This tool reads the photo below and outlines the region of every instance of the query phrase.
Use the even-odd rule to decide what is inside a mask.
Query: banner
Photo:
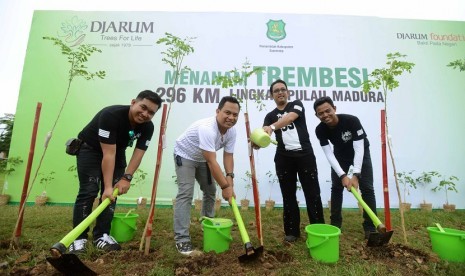
[[[245,172],[250,171],[243,113],[248,109],[252,129],[262,126],[265,115],[276,107],[269,93],[269,84],[278,78],[286,81],[290,91],[290,100],[302,100],[313,147],[317,160],[323,205],[330,199],[330,166],[315,136],[315,128],[319,121],[314,115],[313,101],[322,96],[329,96],[334,100],[338,113],[352,114],[360,118],[370,140],[378,207],[383,207],[381,152],[381,111],[387,103],[388,122],[397,172],[411,172],[416,175],[435,170],[445,177],[456,176],[460,179],[457,184],[458,193],[448,191],[448,201],[464,209],[463,195],[465,178],[463,155],[465,150],[462,127],[465,74],[446,65],[450,62],[465,57],[465,22],[390,19],[369,17],[290,14],[233,13],[119,12],[35,11],[33,18],[19,96],[10,157],[21,157],[25,162],[8,176],[5,192],[11,195],[14,202],[19,202],[29,147],[36,103],[43,103],[38,137],[47,137],[62,109],[29,200],[45,191],[51,203],[73,203],[78,190],[74,158],[65,154],[64,144],[68,138],[75,137],[99,110],[106,106],[117,104],[128,104],[142,90],[149,89],[158,93],[172,108],[168,123],[162,169],[158,186],[157,203],[170,204],[177,192],[173,156],[174,141],[193,121],[214,115],[219,101],[224,95],[235,95],[242,100],[242,110],[237,124],[238,134],[235,152],[235,190],[238,198],[252,198],[252,192],[246,188],[249,181]],[[400,85],[385,97],[382,90],[364,93],[360,86],[374,69],[386,66],[386,54],[396,52],[406,55],[405,60],[415,63],[414,70],[399,77]],[[155,43],[167,33],[183,38],[191,38],[194,51],[182,61],[191,71],[184,71],[173,90],[174,71],[162,60],[166,45]],[[261,202],[270,198],[282,203],[279,185],[274,179],[274,145],[255,152]],[[155,127],[154,137],[140,167],[146,175],[145,180],[136,183],[127,194],[119,198],[120,203],[135,203],[138,197],[150,197],[155,164],[158,134],[161,114],[156,114],[153,120]],[[85,72],[104,74],[104,78],[87,79],[78,73],[70,80],[70,69],[73,62],[51,38],[58,39],[72,50],[84,45],[97,48],[83,63]],[[224,89],[212,82],[216,77],[228,74],[235,68],[240,69],[246,60],[254,67],[262,67],[265,73],[249,77],[246,91],[243,84]],[[415,207],[425,199],[437,208],[446,202],[445,192],[431,192],[441,179],[437,179],[425,189],[420,188],[401,191]],[[388,154],[389,189],[392,207],[398,206],[392,165]],[[45,146],[38,140],[32,172],[36,170]],[[344,207],[355,207],[357,201],[349,194],[345,194]],[[302,191],[297,191],[302,207],[305,203]],[[266,105],[261,111],[257,104],[257,99]],[[202,197],[197,185],[194,197]],[[129,159],[133,148],[128,148],[126,152]],[[217,155],[222,165],[222,150]]]

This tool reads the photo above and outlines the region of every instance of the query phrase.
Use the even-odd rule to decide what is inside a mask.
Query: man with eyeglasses
[[[78,135],[81,145],[77,155],[77,169],[79,180],[79,191],[75,202],[73,214],[73,226],[75,227],[83,221],[92,211],[94,199],[98,197],[100,190],[100,203],[108,197],[112,202],[97,218],[93,231],[93,243],[96,248],[106,251],[120,250],[121,247],[114,238],[110,236],[111,225],[116,205],[116,199],[113,195],[113,189],[118,188],[119,195],[128,193],[133,173],[137,170],[148,147],[154,131],[154,126],[151,120],[161,105],[162,101],[159,95],[149,90],[145,90],[139,93],[136,98],[131,100],[130,105],[115,105],[106,107],[99,111]],[[78,254],[85,254],[89,228],[87,229],[69,246],[69,253]],[[137,139],[134,150],[128,165],[125,152],[127,146],[132,147]]]
[[[347,114],[336,114],[336,107],[330,97],[326,96],[316,100],[314,103],[315,114],[321,122],[315,129],[316,135],[325,154],[332,168],[331,173],[332,184],[331,191],[331,224],[341,229],[342,223],[342,216],[341,212],[343,199],[343,191],[345,186],[349,192],[351,187],[360,188],[363,199],[373,212],[376,214],[376,202],[373,185],[373,171],[367,135],[359,119],[355,116]],[[368,239],[370,232],[376,232],[375,227],[368,214],[364,210],[363,214],[364,220],[362,224],[365,234],[365,239]],[[351,178],[347,176],[349,169],[353,164],[353,174]],[[333,145],[333,150],[332,148],[329,142]]]
[[[318,223],[324,223],[324,218],[319,186],[318,175],[316,160],[310,140],[305,117],[305,108],[300,100],[288,102],[289,95],[286,83],[282,80],[277,80],[270,85],[270,93],[274,100],[277,107],[266,115],[263,125],[263,129],[270,135],[274,132],[278,143],[274,160],[275,162],[276,174],[278,178],[283,199],[283,218],[285,235],[284,240],[287,242],[295,242],[300,236],[301,231],[300,226],[300,212],[296,197],[297,185],[297,181],[300,181],[305,198],[308,217],[311,224]]]
[[[177,178],[178,192],[176,198],[174,210],[174,236],[176,249],[183,255],[189,255],[194,251],[189,231],[191,220],[191,206],[194,193],[196,179],[203,193],[201,216],[213,218],[215,213],[214,208],[216,189],[213,179],[217,182],[222,191],[223,198],[229,201],[234,194],[234,162],[233,155],[236,138],[236,128],[234,127],[237,122],[240,110],[240,105],[237,99],[231,96],[225,96],[220,100],[215,116],[208,117],[197,121],[190,125],[180,137],[176,139],[174,150],[175,169]],[[216,152],[224,147],[223,158],[224,174],[217,160]]]

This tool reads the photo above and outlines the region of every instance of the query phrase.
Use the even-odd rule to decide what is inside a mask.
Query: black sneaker
[[[284,240],[287,242],[291,243],[295,242],[298,238],[298,237],[292,235],[288,235],[286,236],[285,236]]]
[[[185,241],[187,242],[182,242],[176,243],[176,248],[178,251],[180,253],[184,255],[190,255],[193,251],[192,245],[190,241]]]
[[[93,242],[95,247],[96,247],[99,249],[106,251],[116,251],[121,249],[121,247],[114,238],[109,235],[105,234],[103,234],[103,236]]]
[[[77,239],[79,240],[75,240],[69,247],[69,253],[77,255],[84,254],[86,253],[86,249],[87,239]]]

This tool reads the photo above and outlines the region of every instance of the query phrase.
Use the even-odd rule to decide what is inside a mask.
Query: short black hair
[[[315,101],[313,107],[315,112],[316,112],[316,108],[321,105],[325,103],[327,103],[331,105],[333,108],[334,106],[334,104],[332,100],[329,96],[325,96],[320,98]]]
[[[270,89],[270,94],[272,97],[273,93],[273,86],[278,83],[281,83],[285,85],[285,86],[287,90],[287,86],[286,82],[280,79],[277,80],[272,83],[271,82]]]
[[[224,96],[220,101],[218,106],[218,110],[219,109],[221,110],[224,106],[226,102],[229,102],[237,104],[239,107],[239,112],[241,108],[239,101],[235,97],[231,96]]]
[[[158,106],[158,110],[160,108],[162,104],[162,100],[158,94],[150,90],[144,90],[137,95],[136,99],[137,101],[141,101],[144,99],[146,99],[154,103]]]

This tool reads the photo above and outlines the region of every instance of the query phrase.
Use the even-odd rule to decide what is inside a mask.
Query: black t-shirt
[[[101,152],[102,151],[100,143],[109,144],[116,144],[116,164],[126,166],[125,150],[129,145],[130,141],[134,142],[137,140],[135,147],[142,150],[147,150],[151,138],[155,127],[151,121],[146,123],[140,124],[133,128],[129,121],[129,110],[130,106],[124,105],[107,106],[100,111],[99,111],[84,129],[79,133],[78,137],[91,147]]]
[[[289,102],[283,110],[276,108],[267,114],[265,117],[263,125],[268,126],[276,122],[288,113],[293,112],[299,115],[299,116],[294,122],[287,126],[275,131],[276,139],[278,143],[277,148],[277,152],[280,153],[290,155],[297,153],[306,153],[313,152],[306,123],[305,112],[305,108],[300,100],[296,100],[292,102]]]
[[[364,139],[364,143],[365,149],[369,147],[369,142],[366,133],[361,124],[359,119],[355,116],[346,114],[338,114],[338,123],[335,128],[331,128],[322,122],[316,127],[315,132],[321,146],[328,145],[330,140],[334,147],[334,154],[338,161],[353,161],[354,155],[353,141]]]

